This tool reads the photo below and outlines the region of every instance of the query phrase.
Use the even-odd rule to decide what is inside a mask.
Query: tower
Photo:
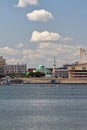
[[[80,63],[86,63],[87,61],[86,62],[87,56],[87,50],[86,50],[82,48],[80,48]]]
[[[54,55],[53,62],[53,68],[52,77],[55,78],[56,76],[56,60]]]

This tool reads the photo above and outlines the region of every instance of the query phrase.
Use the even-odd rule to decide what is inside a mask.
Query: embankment
[[[53,78],[56,82],[57,83],[68,83],[66,84],[71,83],[87,83],[87,78],[82,78],[84,79],[78,78]],[[51,78],[23,78],[21,79],[25,82],[32,83],[51,83],[49,82],[53,79]]]

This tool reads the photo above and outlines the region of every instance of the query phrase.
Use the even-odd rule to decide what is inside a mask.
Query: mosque
[[[46,67],[42,64],[40,64],[34,71],[36,72],[40,72],[45,73],[46,77],[51,77],[51,70],[47,68],[44,68]]]

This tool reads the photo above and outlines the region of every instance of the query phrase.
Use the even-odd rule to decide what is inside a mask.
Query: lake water
[[[62,84],[50,87],[49,88],[47,84],[29,84],[25,85],[16,85],[0,86],[0,130],[87,130],[87,85],[83,84],[83,85],[76,84],[70,85],[72,84]]]

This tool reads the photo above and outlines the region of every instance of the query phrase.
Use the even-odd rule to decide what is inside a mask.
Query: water
[[[70,85],[64,84],[62,84],[51,87],[47,87],[49,86],[45,84],[31,84],[27,85],[23,85],[25,86],[20,85],[6,86],[0,86],[0,130],[87,130],[87,85],[79,85],[72,84],[74,85],[68,84]]]

